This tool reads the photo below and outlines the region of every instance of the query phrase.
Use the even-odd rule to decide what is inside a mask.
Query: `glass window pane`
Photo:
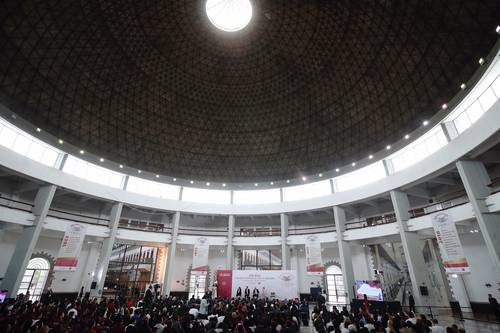
[[[469,119],[471,122],[472,123],[476,122],[483,114],[484,112],[479,102],[480,101],[475,101],[466,111],[469,117]]]
[[[228,190],[214,190],[193,188],[187,187],[183,187],[182,200],[185,201],[204,203],[221,204],[230,204],[231,196],[231,192]]]
[[[283,188],[284,194],[284,201],[291,201],[302,200],[322,196],[329,195],[332,193],[331,189],[331,185],[329,180],[324,180],[326,181],[321,181],[303,185],[288,187]]]
[[[280,191],[279,189],[270,189],[266,190],[259,190],[237,191],[233,191],[233,200],[234,204],[258,204],[273,203],[280,202],[281,198]]]
[[[20,135],[17,135],[16,139],[13,146],[12,145],[12,150],[24,156],[27,152],[32,141],[27,138]]]
[[[1,133],[0,134],[0,144],[5,147],[11,149],[16,139],[17,135],[15,131],[10,128],[6,126],[4,126]]]
[[[479,102],[480,102],[482,106],[484,111],[485,111],[489,110],[491,106],[495,103],[497,99],[492,89],[490,88],[488,88],[479,98]]]

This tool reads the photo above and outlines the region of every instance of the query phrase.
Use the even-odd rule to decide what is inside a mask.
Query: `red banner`
[[[217,270],[217,297],[227,298],[231,298],[232,288],[232,270]]]

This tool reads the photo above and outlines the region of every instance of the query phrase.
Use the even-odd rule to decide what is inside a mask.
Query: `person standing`
[[[491,311],[495,316],[498,321],[500,318],[500,310],[499,305],[497,299],[492,296],[492,294],[488,294],[488,299],[490,306]]]
[[[245,294],[245,298],[250,298],[250,290],[248,286],[246,286],[244,293]]]
[[[409,294],[409,311],[415,313],[415,301],[413,296],[410,292]]]
[[[254,299],[258,299],[259,297],[260,292],[259,291],[257,287],[254,287],[253,292],[253,297]]]
[[[309,311],[309,307],[305,300],[302,300],[302,301],[299,308],[300,315],[302,323],[305,327],[308,326],[309,320],[309,315],[310,315]]]
[[[237,299],[238,298],[241,298],[242,294],[242,290],[241,287],[238,287],[236,294]]]

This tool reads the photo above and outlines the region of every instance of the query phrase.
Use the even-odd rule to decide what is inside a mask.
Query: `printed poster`
[[[78,261],[86,232],[86,226],[81,224],[71,224],[67,226],[55,264],[54,269],[56,271],[76,271]]]

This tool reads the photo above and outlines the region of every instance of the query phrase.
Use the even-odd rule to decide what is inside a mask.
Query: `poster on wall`
[[[445,270],[448,273],[453,273],[457,274],[470,272],[470,268],[464,254],[455,224],[450,215],[445,212],[439,212],[432,215],[431,217],[434,230],[439,247]]]
[[[321,249],[321,244],[318,237],[313,235],[311,235],[306,238],[305,244],[306,262],[307,275],[323,275],[324,269],[322,262]]]
[[[243,292],[247,286],[250,290],[252,296],[254,288],[259,291],[259,298],[280,299],[293,299],[298,298],[298,281],[296,271],[290,270],[217,270],[217,295],[220,297],[235,297],[239,286]]]
[[[78,260],[86,233],[86,226],[81,224],[71,224],[67,226],[58,254],[54,267],[54,271],[76,271]]]
[[[192,269],[191,273],[195,275],[204,275],[207,273],[208,269],[209,240],[205,237],[198,237],[196,240],[194,245]]]

